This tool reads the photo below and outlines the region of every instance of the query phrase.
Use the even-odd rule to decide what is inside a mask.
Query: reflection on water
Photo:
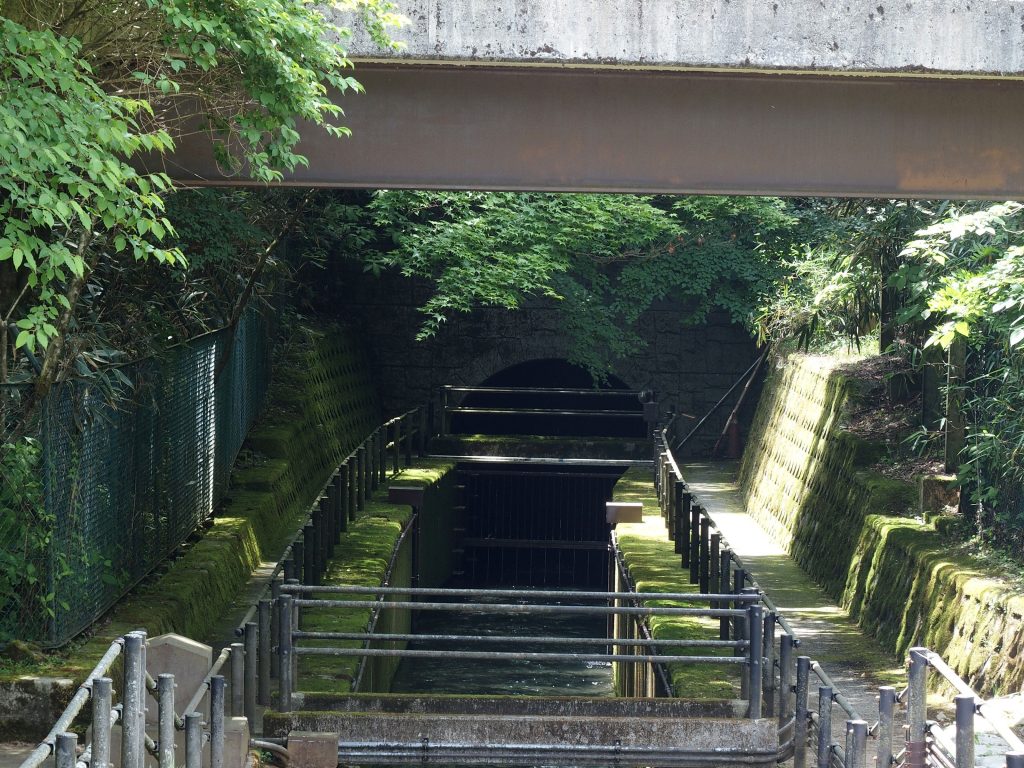
[[[459,658],[457,650],[517,652],[604,653],[604,646],[539,644],[535,643],[451,643],[415,642],[408,646],[415,649],[456,651],[450,659],[403,659],[390,689],[396,693],[440,693],[474,695],[570,696],[595,697],[613,696],[611,665],[605,662],[557,662],[520,659],[498,660],[470,660]],[[604,616],[570,616],[476,613],[420,612],[416,620],[416,632],[423,634],[571,637],[605,637],[606,621]],[[473,602],[508,603],[508,599],[477,600]]]

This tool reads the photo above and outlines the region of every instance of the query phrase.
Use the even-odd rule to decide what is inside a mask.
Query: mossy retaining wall
[[[414,541],[419,548],[420,585],[424,587],[441,586],[451,574],[453,522],[451,517],[455,506],[455,476],[453,463],[430,459],[418,461],[387,483],[425,487],[424,506],[420,512],[418,540],[408,533],[397,552],[389,586],[406,587],[411,585]],[[383,584],[396,546],[411,517],[411,507],[387,502],[386,484],[376,492],[343,535],[323,579],[325,585],[342,584],[376,586]],[[300,656],[297,689],[301,691],[340,694],[349,692],[359,664],[359,657]],[[372,615],[369,608],[347,609],[307,609],[302,613],[301,626],[305,631],[364,632]],[[367,660],[359,692],[387,692],[400,662],[398,657],[375,657]],[[410,611],[389,609],[380,612],[375,631],[382,634],[410,633]],[[360,641],[310,641],[309,646],[360,647]],[[322,593],[315,596],[326,599],[340,599],[338,594]],[[390,647],[386,644],[375,644],[370,647]],[[354,599],[371,599],[368,594]]]
[[[637,592],[699,592],[699,585],[689,583],[689,570],[683,570],[673,542],[669,541],[649,469],[634,468],[627,471],[613,488],[613,500],[627,502],[643,503],[643,523],[619,523],[615,529],[618,546]],[[736,699],[739,693],[739,675],[737,665],[683,664],[668,664],[668,671],[674,696],[690,699]],[[648,621],[654,639],[719,639],[719,619],[680,616],[672,617],[659,616]],[[725,655],[725,650],[702,648],[665,648],[658,651],[670,655]],[[624,695],[620,665],[614,664],[616,695]],[[674,604],[664,601],[644,601],[648,605],[666,606]]]
[[[842,607],[889,650],[900,657],[913,645],[925,645],[941,653],[959,673],[987,694],[1020,690],[1024,680],[1024,597],[999,580],[987,577],[979,563],[970,557],[951,554],[952,544],[933,524],[920,521],[916,488],[867,469],[882,457],[882,449],[842,429],[848,407],[863,396],[859,383],[843,373],[841,363],[834,358],[794,355],[778,363],[768,378],[741,465],[740,482],[747,510]]]
[[[88,639],[63,656],[52,657],[36,670],[15,664],[0,672],[0,736],[6,732],[29,738],[46,731],[46,722],[28,721],[16,709],[3,707],[5,687],[17,688],[19,678],[36,674],[82,680],[117,636],[137,628],[145,628],[151,636],[172,632],[210,641],[255,568],[265,561],[275,562],[308,511],[308,507],[338,462],[381,421],[377,401],[362,353],[352,333],[338,326],[317,334],[310,333],[275,360],[274,379],[265,411],[250,433],[232,475],[229,492],[207,531],[160,575],[151,577],[112,610]]]

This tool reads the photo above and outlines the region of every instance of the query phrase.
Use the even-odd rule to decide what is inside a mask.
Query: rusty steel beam
[[[709,73],[586,69],[506,68],[365,64],[357,69],[367,93],[342,100],[353,137],[339,140],[314,127],[304,126],[300,150],[311,163],[287,176],[285,184],[324,187],[695,193],[1002,199],[1024,197],[1024,83],[1018,81]],[[184,139],[164,167],[179,182],[202,184],[247,184],[247,179],[220,175],[205,138]]]

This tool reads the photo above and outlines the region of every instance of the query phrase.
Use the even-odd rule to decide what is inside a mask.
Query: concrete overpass
[[[340,141],[308,127],[300,149],[310,158],[310,168],[297,170],[286,183],[321,186],[865,196],[1003,198],[1024,196],[1024,3],[995,0],[910,1],[760,0],[446,0],[405,0],[399,4],[412,23],[396,36],[408,46],[396,56],[376,49],[358,34],[349,46],[367,94],[343,101],[354,137]],[[178,179],[222,184],[208,149],[198,142],[182,146],[169,171]]]

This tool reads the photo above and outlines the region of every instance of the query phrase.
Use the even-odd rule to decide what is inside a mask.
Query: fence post
[[[378,464],[379,456],[378,442],[380,441],[380,437],[381,431],[379,427],[370,435],[366,444],[367,450],[368,488],[371,494],[376,491],[380,483],[380,476]]]
[[[687,570],[690,566],[690,534],[692,515],[693,499],[692,494],[688,491],[684,490],[682,493],[681,503],[679,511],[680,525],[680,535],[677,536],[676,547],[676,552],[681,554],[681,567]]]
[[[359,483],[358,502],[358,508],[361,512],[365,507],[365,500],[369,497],[370,493],[367,475],[367,452],[365,443],[357,448],[358,460],[358,479]]]
[[[292,561],[295,563],[292,568],[292,576],[305,584],[306,564],[306,555],[305,548],[302,543],[304,536],[295,540],[292,544]],[[287,572],[285,575],[285,582],[289,581]]]
[[[830,686],[819,686],[818,695],[818,730],[817,753],[817,768],[829,768],[830,764],[833,691]]]
[[[793,655],[793,637],[787,633],[783,633],[780,638],[779,657],[779,685],[778,708],[779,726],[783,726],[790,715],[790,696],[792,692]]]
[[[721,552],[720,556],[719,575],[720,579],[718,589],[721,594],[728,594],[731,590],[731,569],[732,553],[730,549],[726,548]],[[720,640],[729,640],[730,636],[730,628],[731,620],[728,616],[720,617]],[[724,608],[728,608],[730,604],[728,600],[721,603],[720,607]]]
[[[280,633],[279,645],[280,685],[278,707],[278,712],[290,712],[293,681],[292,674],[293,670],[292,663],[292,597],[288,594],[282,594],[279,601],[278,610]]]
[[[399,420],[406,423],[404,432],[405,434],[405,445],[404,458],[406,467],[410,467],[412,464],[412,439],[411,420],[410,416],[406,416]]]
[[[906,768],[924,768],[926,759],[926,691],[927,669],[926,649],[921,647],[910,648],[909,693],[907,715],[908,730]]]
[[[107,677],[100,677],[93,680],[92,695],[92,759],[91,768],[110,768],[110,726],[112,702],[112,679]]]
[[[77,757],[77,734],[65,732],[58,735],[56,739],[55,748],[55,768],[75,768]]]
[[[317,548],[314,522],[310,521],[303,526],[303,552],[304,556],[302,580],[305,585],[315,585],[318,583],[317,572]]]
[[[710,538],[709,563],[709,592],[713,592],[717,591],[720,583],[720,562],[721,534],[715,531]],[[716,601],[711,607],[718,607]]]
[[[158,689],[158,757],[159,768],[175,768],[175,706],[174,702],[175,684],[173,674],[161,673],[158,677],[157,683]]]
[[[745,569],[738,568],[732,572],[733,578],[732,592],[737,595],[743,593],[745,588]],[[744,618],[740,617],[733,618],[732,637],[736,640],[747,640],[747,631],[744,625]],[[739,609],[746,605],[739,601],[733,601],[733,609]],[[742,649],[736,649],[735,655],[743,655]]]
[[[334,513],[333,494],[333,486],[328,486],[326,495],[321,497],[319,501],[321,518],[323,518],[326,535],[323,540],[324,562],[323,572],[326,573],[328,563],[333,557],[338,537],[337,524],[337,518]]]
[[[122,730],[122,750],[121,765],[125,768],[143,768],[143,739],[142,729],[144,721],[142,716],[145,687],[144,676],[145,672],[142,660],[142,647],[144,640],[140,634],[133,632],[124,636],[124,683],[122,691],[122,712],[121,716]]]
[[[242,643],[231,643],[230,648],[229,664],[230,676],[230,711],[232,717],[244,716],[244,687],[245,683],[244,668],[244,647]]]
[[[417,450],[418,456],[422,458],[426,456],[427,433],[427,419],[426,410],[422,407],[416,408],[417,418]]]
[[[244,713],[249,722],[251,728],[255,731],[256,721],[257,689],[259,677],[257,657],[258,629],[256,622],[249,622],[245,623],[244,640],[244,697],[243,701]]]
[[[773,717],[775,713],[775,632],[776,616],[774,612],[766,611],[763,616],[763,659],[762,683],[764,699],[764,712],[766,717]]]
[[[894,719],[896,696],[896,689],[891,686],[884,686],[879,688],[879,722],[878,741],[876,759],[876,768],[890,768],[893,762]]]
[[[202,768],[202,716],[199,712],[185,713],[186,759],[186,768]]]
[[[338,502],[341,506],[341,532],[348,530],[348,521],[352,518],[352,514],[348,505],[348,463],[347,461],[338,468]]]
[[[443,386],[440,391],[440,417],[439,436],[443,437],[450,433],[449,397],[447,389]]]
[[[974,719],[976,708],[976,698],[972,695],[967,694],[955,696],[955,718],[956,726],[955,749],[955,762],[956,768],[974,768],[975,764]]]
[[[699,582],[700,552],[700,526],[702,514],[702,509],[697,503],[691,503],[690,514],[690,536],[688,544],[690,550],[689,559],[689,582],[695,584]]]
[[[358,486],[357,481],[357,460],[354,454],[346,458],[347,476],[347,495],[348,499],[347,504],[348,517],[350,521],[355,520],[358,508],[357,493]]]
[[[388,429],[385,425],[381,425],[377,431],[379,436],[378,449],[378,454],[379,484],[384,485],[387,481],[388,477],[387,462]]]
[[[674,553],[682,555],[681,568],[689,567],[687,560],[688,555],[685,545],[685,531],[689,513],[689,505],[688,501],[689,495],[686,491],[686,487],[682,480],[676,480],[673,487],[674,501],[674,516],[673,520],[674,538]]]
[[[809,683],[810,667],[811,659],[807,656],[799,656],[797,660],[794,723],[794,751],[793,768],[806,768],[809,714],[808,709]]]
[[[224,762],[224,740],[225,694],[226,682],[223,675],[211,676],[210,683],[210,768],[223,768]]]
[[[392,427],[392,448],[391,452],[392,468],[393,474],[396,475],[400,472],[400,424],[396,421]]]
[[[706,514],[701,516],[699,529],[700,533],[699,544],[699,569],[698,573],[699,589],[701,593],[707,594],[710,590],[710,521]]]
[[[849,735],[846,756],[846,768],[866,768],[867,761],[866,757],[867,749],[867,722],[863,720],[849,720],[847,726]]]
[[[262,706],[268,706],[270,702],[271,654],[272,633],[271,624],[271,601],[267,599],[262,599],[258,602],[257,609],[258,637],[258,686],[257,701]]]
[[[762,715],[763,694],[762,665],[763,640],[762,636],[763,626],[762,606],[757,604],[747,606],[748,653],[747,670],[748,683],[747,687],[749,704],[748,717],[752,719],[759,719]]]

